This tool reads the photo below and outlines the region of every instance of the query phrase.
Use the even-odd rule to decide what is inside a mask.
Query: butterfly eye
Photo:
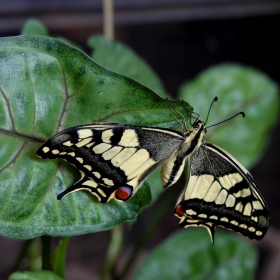
[[[132,189],[127,186],[123,186],[119,187],[115,192],[115,196],[117,200],[118,199],[124,201],[130,198],[132,194]]]
[[[179,215],[177,216],[181,216],[185,215],[182,204],[178,204],[175,208],[174,210],[175,214]]]

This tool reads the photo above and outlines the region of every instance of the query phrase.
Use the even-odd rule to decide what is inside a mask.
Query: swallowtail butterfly
[[[205,227],[208,231],[213,243],[214,239],[215,226],[220,226],[238,232],[251,239],[261,240],[268,229],[269,219],[268,209],[265,202],[248,170],[224,150],[203,140],[206,130],[205,123],[200,120],[198,115],[191,128],[183,132],[160,128],[135,126],[113,123],[97,123],[72,127],[58,133],[45,142],[37,151],[38,156],[49,159],[61,158],[74,165],[81,172],[81,179],[63,192],[58,195],[58,200],[70,193],[81,190],[87,190],[97,197],[100,202],[107,202],[112,199],[120,201],[125,201],[135,194],[143,182],[155,168],[162,164],[161,179],[164,188],[173,185],[179,178],[183,171],[187,158],[189,162],[189,179],[187,184],[179,198],[174,211],[176,216],[180,219],[180,225],[187,228],[193,226]]]

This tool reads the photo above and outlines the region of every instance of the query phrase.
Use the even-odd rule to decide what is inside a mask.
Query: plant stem
[[[119,279],[125,279],[125,278],[134,265],[137,260],[139,256],[139,254],[151,238],[152,233],[153,233],[165,215],[167,210],[170,209],[170,206],[175,195],[170,195],[165,198],[162,202],[157,209],[156,213],[150,221],[145,231],[142,235],[136,246],[134,247],[122,272],[118,278]]]
[[[114,38],[114,13],[113,4],[113,0],[103,0],[103,33],[105,37],[111,40],[115,39]]]
[[[16,271],[20,269],[20,266],[22,261],[27,254],[31,244],[34,240],[33,239],[29,239],[29,240],[24,241],[23,245],[18,256],[14,265],[12,269],[12,271]]]
[[[114,278],[114,274],[115,274],[117,260],[122,247],[123,241],[123,226],[120,224],[112,229],[111,232],[111,237],[110,242],[107,253],[106,260],[103,270],[102,275],[102,279],[105,280],[110,280]]]
[[[49,236],[43,236],[41,237],[42,243],[42,270],[51,270],[51,237]]]
[[[66,259],[66,254],[68,246],[70,239],[70,237],[63,237],[60,241],[53,255],[53,271],[58,275],[63,278],[64,276],[65,265]]]

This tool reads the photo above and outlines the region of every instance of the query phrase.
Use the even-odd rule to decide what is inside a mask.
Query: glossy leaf
[[[229,279],[233,280],[254,279],[254,272],[256,267],[257,257],[255,248],[246,240],[236,235],[217,231],[215,238],[215,242],[214,247],[210,242],[208,232],[204,229],[190,229],[178,231],[161,244],[156,247],[147,257],[140,266],[132,279],[135,280],[151,280],[155,279],[168,280],[179,280],[183,279],[202,280],[214,279],[219,280]]]
[[[151,201],[150,189],[144,185],[133,198],[124,203],[113,201],[106,204],[98,203],[94,197],[84,192],[78,192],[57,202],[56,195],[74,183],[79,176],[76,170],[68,164],[61,161],[39,159],[36,155],[36,151],[42,142],[57,132],[72,126],[96,122],[114,122],[135,125],[148,125],[177,128],[178,124],[169,112],[166,102],[149,89],[130,79],[101,67],[80,51],[56,39],[37,36],[21,36],[0,39],[0,152],[1,157],[0,168],[0,234],[4,236],[26,239],[41,235],[62,236],[68,236],[110,229],[124,221],[134,219],[141,208]],[[175,106],[182,112],[182,108],[174,101]]]
[[[154,91],[162,97],[169,97],[156,73],[154,72],[144,59],[140,57],[131,49],[127,46],[117,41],[111,41],[100,35],[93,35],[89,40],[88,44],[93,50],[92,58],[103,66],[109,69],[122,74],[139,82],[148,87]]]
[[[279,110],[279,88],[270,78],[258,70],[245,66],[234,64],[222,64],[208,69],[197,76],[194,80],[183,85],[180,91],[180,98],[187,100],[194,106],[194,111],[201,115],[201,120],[206,120],[206,116],[210,105],[215,96],[219,98],[218,102],[213,105],[207,125],[211,125],[224,120],[232,116],[241,111],[245,112],[246,116],[244,119],[240,116],[223,124],[209,128],[208,132],[205,139],[221,147],[229,152],[248,168],[254,165],[260,158],[268,141],[268,135],[269,131],[276,122],[278,118]]]
[[[54,273],[50,271],[37,271],[33,272],[28,271],[24,272],[16,272],[12,274],[9,278],[9,280],[62,280],[65,278],[62,278]]]

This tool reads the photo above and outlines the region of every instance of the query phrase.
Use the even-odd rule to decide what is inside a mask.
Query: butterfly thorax
[[[205,123],[199,120],[196,120],[190,129],[185,132],[187,133],[184,134],[186,138],[181,147],[180,151],[183,155],[185,157],[189,156],[192,153],[197,149],[199,148],[203,140],[203,138],[206,132],[205,125]]]

